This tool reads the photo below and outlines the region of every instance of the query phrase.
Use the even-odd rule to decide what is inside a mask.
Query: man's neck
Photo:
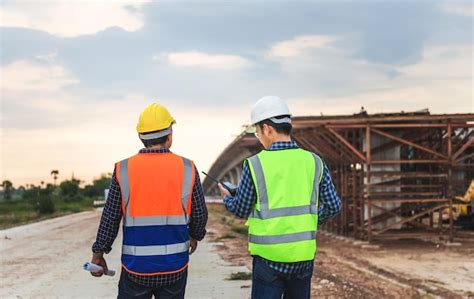
[[[272,140],[272,144],[276,142],[290,142],[292,141],[291,136],[287,135],[277,135],[279,136],[274,136],[276,137]]]
[[[154,145],[148,148],[149,149],[158,149],[156,150],[163,149],[167,149],[167,147],[163,145]]]

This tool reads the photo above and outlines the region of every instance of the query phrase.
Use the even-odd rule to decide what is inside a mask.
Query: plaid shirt
[[[257,199],[254,185],[250,173],[249,165],[245,163],[242,171],[240,183],[237,192],[235,196],[226,196],[223,201],[228,211],[240,218],[248,218],[252,211]],[[341,201],[337,194],[331,179],[330,173],[325,163],[323,161],[324,167],[322,179],[320,184],[318,216],[318,224],[322,224],[339,213],[341,209]],[[313,263],[313,261],[307,261],[292,263],[283,263],[271,261],[258,257],[265,261],[273,269],[286,274],[300,273],[309,268]],[[270,151],[277,150],[281,150],[299,148],[295,141],[273,143],[269,149]]]
[[[103,211],[98,231],[96,240],[92,247],[92,252],[103,252],[108,253],[112,250],[112,245],[118,233],[120,222],[122,218],[122,211],[121,206],[122,198],[120,186],[118,183],[114,169],[111,183],[107,199]],[[201,184],[198,172],[196,167],[195,176],[195,183],[192,195],[191,212],[189,228],[189,235],[193,238],[199,241],[203,239],[206,233],[205,227],[207,223],[208,215],[207,209]],[[170,285],[180,280],[187,269],[177,273],[148,276],[142,276],[129,273],[122,269],[134,281],[138,283],[149,287]],[[141,149],[138,153],[169,153],[170,149]]]

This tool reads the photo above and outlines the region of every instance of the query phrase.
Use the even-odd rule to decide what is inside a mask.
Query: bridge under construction
[[[292,137],[302,148],[316,153],[321,156],[328,165],[335,185],[343,203],[343,208],[341,213],[321,228],[327,231],[368,241],[385,238],[407,238],[441,237],[452,242],[454,229],[453,200],[456,195],[463,194],[474,176],[474,114],[451,114],[433,115],[427,110],[410,113],[368,114],[364,111],[353,115],[292,117],[293,128]],[[244,159],[259,152],[262,148],[255,136],[244,131],[223,151],[208,171],[211,176],[238,184]],[[217,196],[219,192],[215,182],[206,178],[202,184],[208,196]]]

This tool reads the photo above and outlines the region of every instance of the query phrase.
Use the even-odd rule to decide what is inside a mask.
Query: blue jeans
[[[154,298],[167,299],[184,299],[185,290],[187,279],[187,269],[182,279],[173,284],[168,286],[154,287],[149,287],[141,285],[135,282],[129,278],[125,271],[122,271],[118,287],[118,299],[127,299],[131,298],[148,299],[154,297]]]
[[[252,283],[252,290],[251,299],[278,299],[282,298],[289,299],[301,299],[310,298],[311,281],[313,270],[313,266],[302,273],[294,274],[284,274],[271,268],[259,257],[254,257],[253,260]]]

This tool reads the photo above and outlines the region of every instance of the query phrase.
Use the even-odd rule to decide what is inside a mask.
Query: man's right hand
[[[191,255],[197,248],[198,244],[197,240],[193,239],[195,238],[190,237],[190,247],[189,254]]]
[[[101,271],[97,272],[91,272],[91,275],[96,277],[100,277],[109,271],[108,270],[107,264],[103,256],[103,252],[99,252],[97,253],[93,253],[91,263],[101,266],[103,268]]]

